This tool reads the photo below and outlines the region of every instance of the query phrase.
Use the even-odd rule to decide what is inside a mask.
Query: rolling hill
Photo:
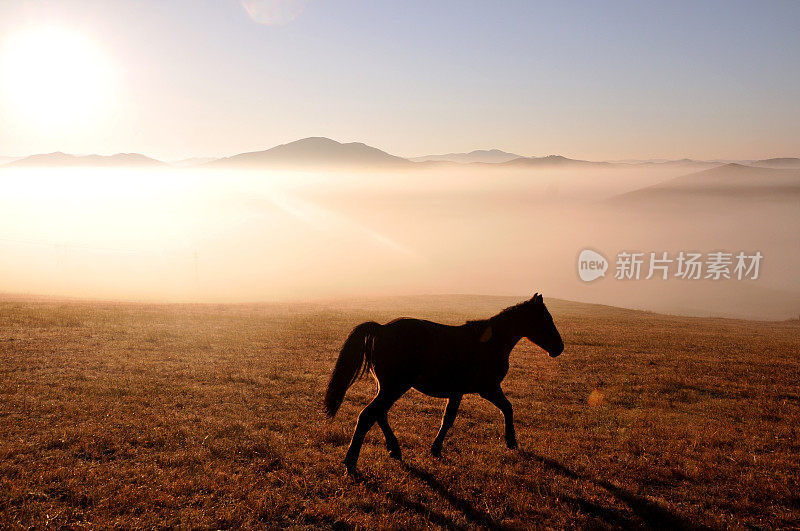
[[[489,316],[520,300],[516,297],[448,297],[336,301],[329,304],[171,305],[0,298],[4,389],[0,406],[3,447],[2,527],[86,527],[383,528],[623,528],[792,528],[800,518],[794,487],[798,482],[797,445],[800,326],[799,321],[760,322],[680,317],[551,299],[546,301],[566,345],[565,354],[553,360],[525,339],[513,351],[503,387],[512,403],[520,449],[508,450],[502,442],[503,420],[498,408],[475,395],[466,395],[439,460],[429,454],[445,401],[410,391],[392,407],[389,418],[402,446],[403,461],[389,458],[378,426],[368,434],[360,462],[364,475],[357,482],[341,477],[343,457],[359,412],[375,394],[375,383],[367,377],[353,384],[336,419],[324,419],[319,403],[343,340],[357,323],[406,315],[452,324]]]
[[[762,167],[782,169],[800,169],[800,158],[772,158],[770,159],[766,159],[754,161],[753,160],[752,165]]]
[[[778,169],[748,166],[733,163],[685,175],[651,186],[612,197],[609,201],[618,204],[632,204],[640,202],[679,200],[683,201],[716,198],[795,200],[800,199],[800,170]]]
[[[415,163],[403,158],[391,155],[376,148],[360,143],[341,143],[325,137],[312,137],[281,145],[266,150],[239,154],[207,163],[205,167],[268,168],[305,167],[350,168],[362,167],[367,168],[400,168],[413,167]]]
[[[684,159],[660,161],[645,161],[637,163],[643,166],[654,167],[674,167],[692,169],[697,169],[713,167],[724,165],[724,162],[707,161],[682,158]]]
[[[414,162],[444,162],[467,163],[479,162],[486,163],[501,163],[510,161],[521,157],[522,156],[495,149],[488,150],[477,150],[466,153],[453,153],[437,155],[428,155],[408,159]]]
[[[579,160],[567,158],[559,155],[551,155],[543,157],[520,157],[500,164],[506,167],[514,167],[523,168],[528,167],[535,168],[558,167],[613,167],[614,164],[607,162],[598,162]]]
[[[16,160],[4,165],[4,167],[123,167],[162,166],[167,165],[160,161],[135,153],[121,153],[107,156],[101,155],[73,155],[59,152],[44,154],[37,154]]]

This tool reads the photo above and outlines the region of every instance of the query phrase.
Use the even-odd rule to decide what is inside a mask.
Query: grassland
[[[452,323],[493,314],[515,299],[443,297],[341,302],[312,305],[158,305],[18,299],[0,298],[0,527],[117,526],[257,527],[294,526],[349,528],[468,527],[790,527],[800,525],[800,440],[800,322],[756,322],[678,317],[559,301],[547,301],[567,347],[555,361],[528,343],[517,346],[504,387],[515,409],[520,452],[505,449],[501,414],[478,397],[466,397],[439,461],[428,454],[445,403],[411,391],[390,411],[390,420],[403,447],[404,463],[388,459],[379,429],[370,431],[360,459],[361,482],[345,478],[341,462],[357,413],[375,392],[372,380],[356,383],[335,420],[325,419],[319,406],[330,369],[347,332],[360,321],[410,315]]]

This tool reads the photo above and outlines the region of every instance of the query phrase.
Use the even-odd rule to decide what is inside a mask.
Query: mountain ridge
[[[74,155],[60,152],[56,152],[30,155],[4,164],[3,167],[50,167],[54,166],[65,167],[113,167],[120,166],[124,167],[159,166],[167,166],[164,162],[136,153],[119,153],[111,155]]]
[[[169,162],[158,160],[139,153],[119,153],[111,155],[77,155],[60,152],[35,154],[25,157],[0,157],[0,167],[68,166],[90,167],[143,166],[202,167],[307,168],[423,168],[451,166],[537,168],[565,167],[569,166],[607,168],[620,167],[682,167],[691,168],[718,167],[733,163],[750,167],[761,167],[767,169],[800,169],[800,158],[784,157],[755,160],[722,161],[714,160],[678,159],[595,161],[568,158],[562,155],[532,156],[521,156],[498,149],[480,149],[462,153],[453,153],[406,158],[397,156],[361,142],[344,143],[325,137],[304,138],[262,150],[240,153],[226,157],[197,157]]]
[[[611,197],[607,201],[616,205],[631,204],[652,199],[664,200],[669,199],[681,200],[713,197],[738,198],[747,199],[771,197],[784,200],[795,200],[800,194],[800,169],[778,169],[744,165],[737,163],[729,163],[720,166],[675,177],[654,185],[631,191]]]
[[[530,166],[537,167],[574,166],[614,167],[616,164],[608,162],[599,162],[580,160],[568,158],[560,155],[548,155],[543,157],[521,157],[499,164],[503,166],[526,167]]]
[[[507,152],[495,148],[493,149],[480,149],[469,152],[458,152],[436,155],[429,155],[407,158],[413,162],[451,162],[464,164],[465,163],[481,162],[486,163],[500,163],[509,161],[521,157],[521,156],[513,153]]]
[[[359,142],[343,143],[324,137],[309,137],[263,150],[243,153],[215,160],[201,165],[208,167],[280,167],[287,166],[298,167],[334,166],[351,168],[361,166],[376,167],[412,167],[415,163],[406,159],[392,155],[386,152]]]

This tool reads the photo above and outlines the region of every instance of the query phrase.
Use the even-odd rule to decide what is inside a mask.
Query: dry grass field
[[[519,452],[504,448],[500,411],[477,397],[466,397],[439,461],[428,454],[445,402],[411,391],[390,410],[390,419],[403,448],[403,463],[388,458],[377,426],[369,433],[359,463],[362,480],[344,478],[341,462],[358,412],[374,393],[373,381],[360,381],[349,391],[338,417],[328,421],[319,408],[325,384],[341,344],[352,326],[371,318],[382,322],[404,314],[455,324],[469,318],[488,317],[517,299],[464,296],[353,301],[310,305],[161,305],[0,298],[0,528],[45,527],[331,527],[335,528],[506,527],[800,527],[800,389],[800,323],[687,318],[546,299],[567,347],[561,358],[552,359],[532,345],[520,343],[513,353],[504,387],[515,409]]]

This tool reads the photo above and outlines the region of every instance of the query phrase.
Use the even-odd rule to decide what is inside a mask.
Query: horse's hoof
[[[512,450],[518,450],[518,445],[516,440],[514,440],[506,443],[508,448]]]
[[[431,454],[434,458],[441,459],[442,456],[441,451],[442,451],[441,448],[437,448],[435,447],[431,449]]]
[[[356,466],[356,462],[345,459],[343,462],[346,468],[346,475],[352,477],[358,477],[358,472]]]
[[[401,453],[402,452],[398,449],[399,450],[391,450],[389,453],[389,457],[393,459],[400,460],[402,460]]]
[[[345,477],[354,479],[358,479],[360,476],[360,474],[355,467],[346,466],[346,468]]]

